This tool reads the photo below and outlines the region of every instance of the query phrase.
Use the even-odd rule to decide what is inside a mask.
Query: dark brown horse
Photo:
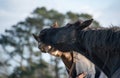
[[[95,28],[84,29],[87,27],[91,24],[93,20],[91,20],[93,19],[82,22],[82,23],[78,21],[72,24],[67,24],[66,26],[59,28],[47,28],[42,30],[39,35],[39,41],[44,44],[49,45],[61,51],[66,52],[66,51],[68,52],[75,51],[84,55],[85,56],[101,69],[108,77],[109,78],[119,78],[120,76],[120,29],[119,27],[105,28],[93,29]]]
[[[41,52],[46,52],[56,57],[60,57],[65,65],[66,68],[69,74],[72,78],[77,78],[75,77],[80,75],[78,74],[82,75],[79,73],[86,72],[87,73],[85,78],[98,78],[102,77],[103,78],[104,77],[105,78],[107,77],[103,74],[101,74],[101,71],[97,68],[95,67],[93,63],[90,62],[87,58],[80,54],[76,52],[71,52],[73,53],[67,52],[62,52],[53,48],[53,47],[43,44],[39,44],[39,48],[43,51]],[[53,28],[58,28],[58,26],[56,22],[53,26]],[[38,42],[38,40],[39,36],[38,38],[35,34],[34,36],[35,38]]]
[[[41,49],[43,53],[50,53],[48,54],[52,55],[56,57],[60,57],[63,62],[64,63],[70,77],[75,78],[77,78],[75,77],[81,75],[82,72],[87,73],[85,78],[107,78],[105,74],[102,72],[96,67],[95,66],[94,64],[90,62],[87,58],[80,54],[76,52],[62,52],[53,48],[53,47],[45,45],[46,44],[41,44],[39,48]]]

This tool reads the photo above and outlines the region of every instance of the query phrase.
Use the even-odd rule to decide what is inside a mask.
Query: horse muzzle
[[[49,51],[53,48],[49,45],[47,45],[42,43],[38,43],[38,47],[42,52],[46,53],[51,52]]]

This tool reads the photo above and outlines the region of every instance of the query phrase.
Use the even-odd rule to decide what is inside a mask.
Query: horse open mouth
[[[49,45],[47,45],[41,42],[39,38],[40,37],[34,34],[33,35],[34,39],[38,42],[38,48],[42,51],[40,52],[46,53],[50,53],[51,55],[58,56],[60,57],[62,53],[53,47]]]
[[[38,48],[44,53],[48,53],[54,56],[60,57],[62,54],[60,51],[49,45],[43,44],[44,43],[40,44],[39,44]]]
[[[49,45],[43,44],[44,43],[40,43],[39,42],[38,47],[42,52],[47,53],[56,51],[56,49]]]

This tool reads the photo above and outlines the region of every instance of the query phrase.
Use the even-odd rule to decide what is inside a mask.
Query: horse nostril
[[[41,52],[46,53],[45,46],[43,44],[39,43],[38,44],[38,48],[39,48]]]

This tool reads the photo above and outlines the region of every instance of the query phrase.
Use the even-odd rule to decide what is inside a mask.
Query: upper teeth
[[[51,46],[48,46],[48,49],[51,49]]]

